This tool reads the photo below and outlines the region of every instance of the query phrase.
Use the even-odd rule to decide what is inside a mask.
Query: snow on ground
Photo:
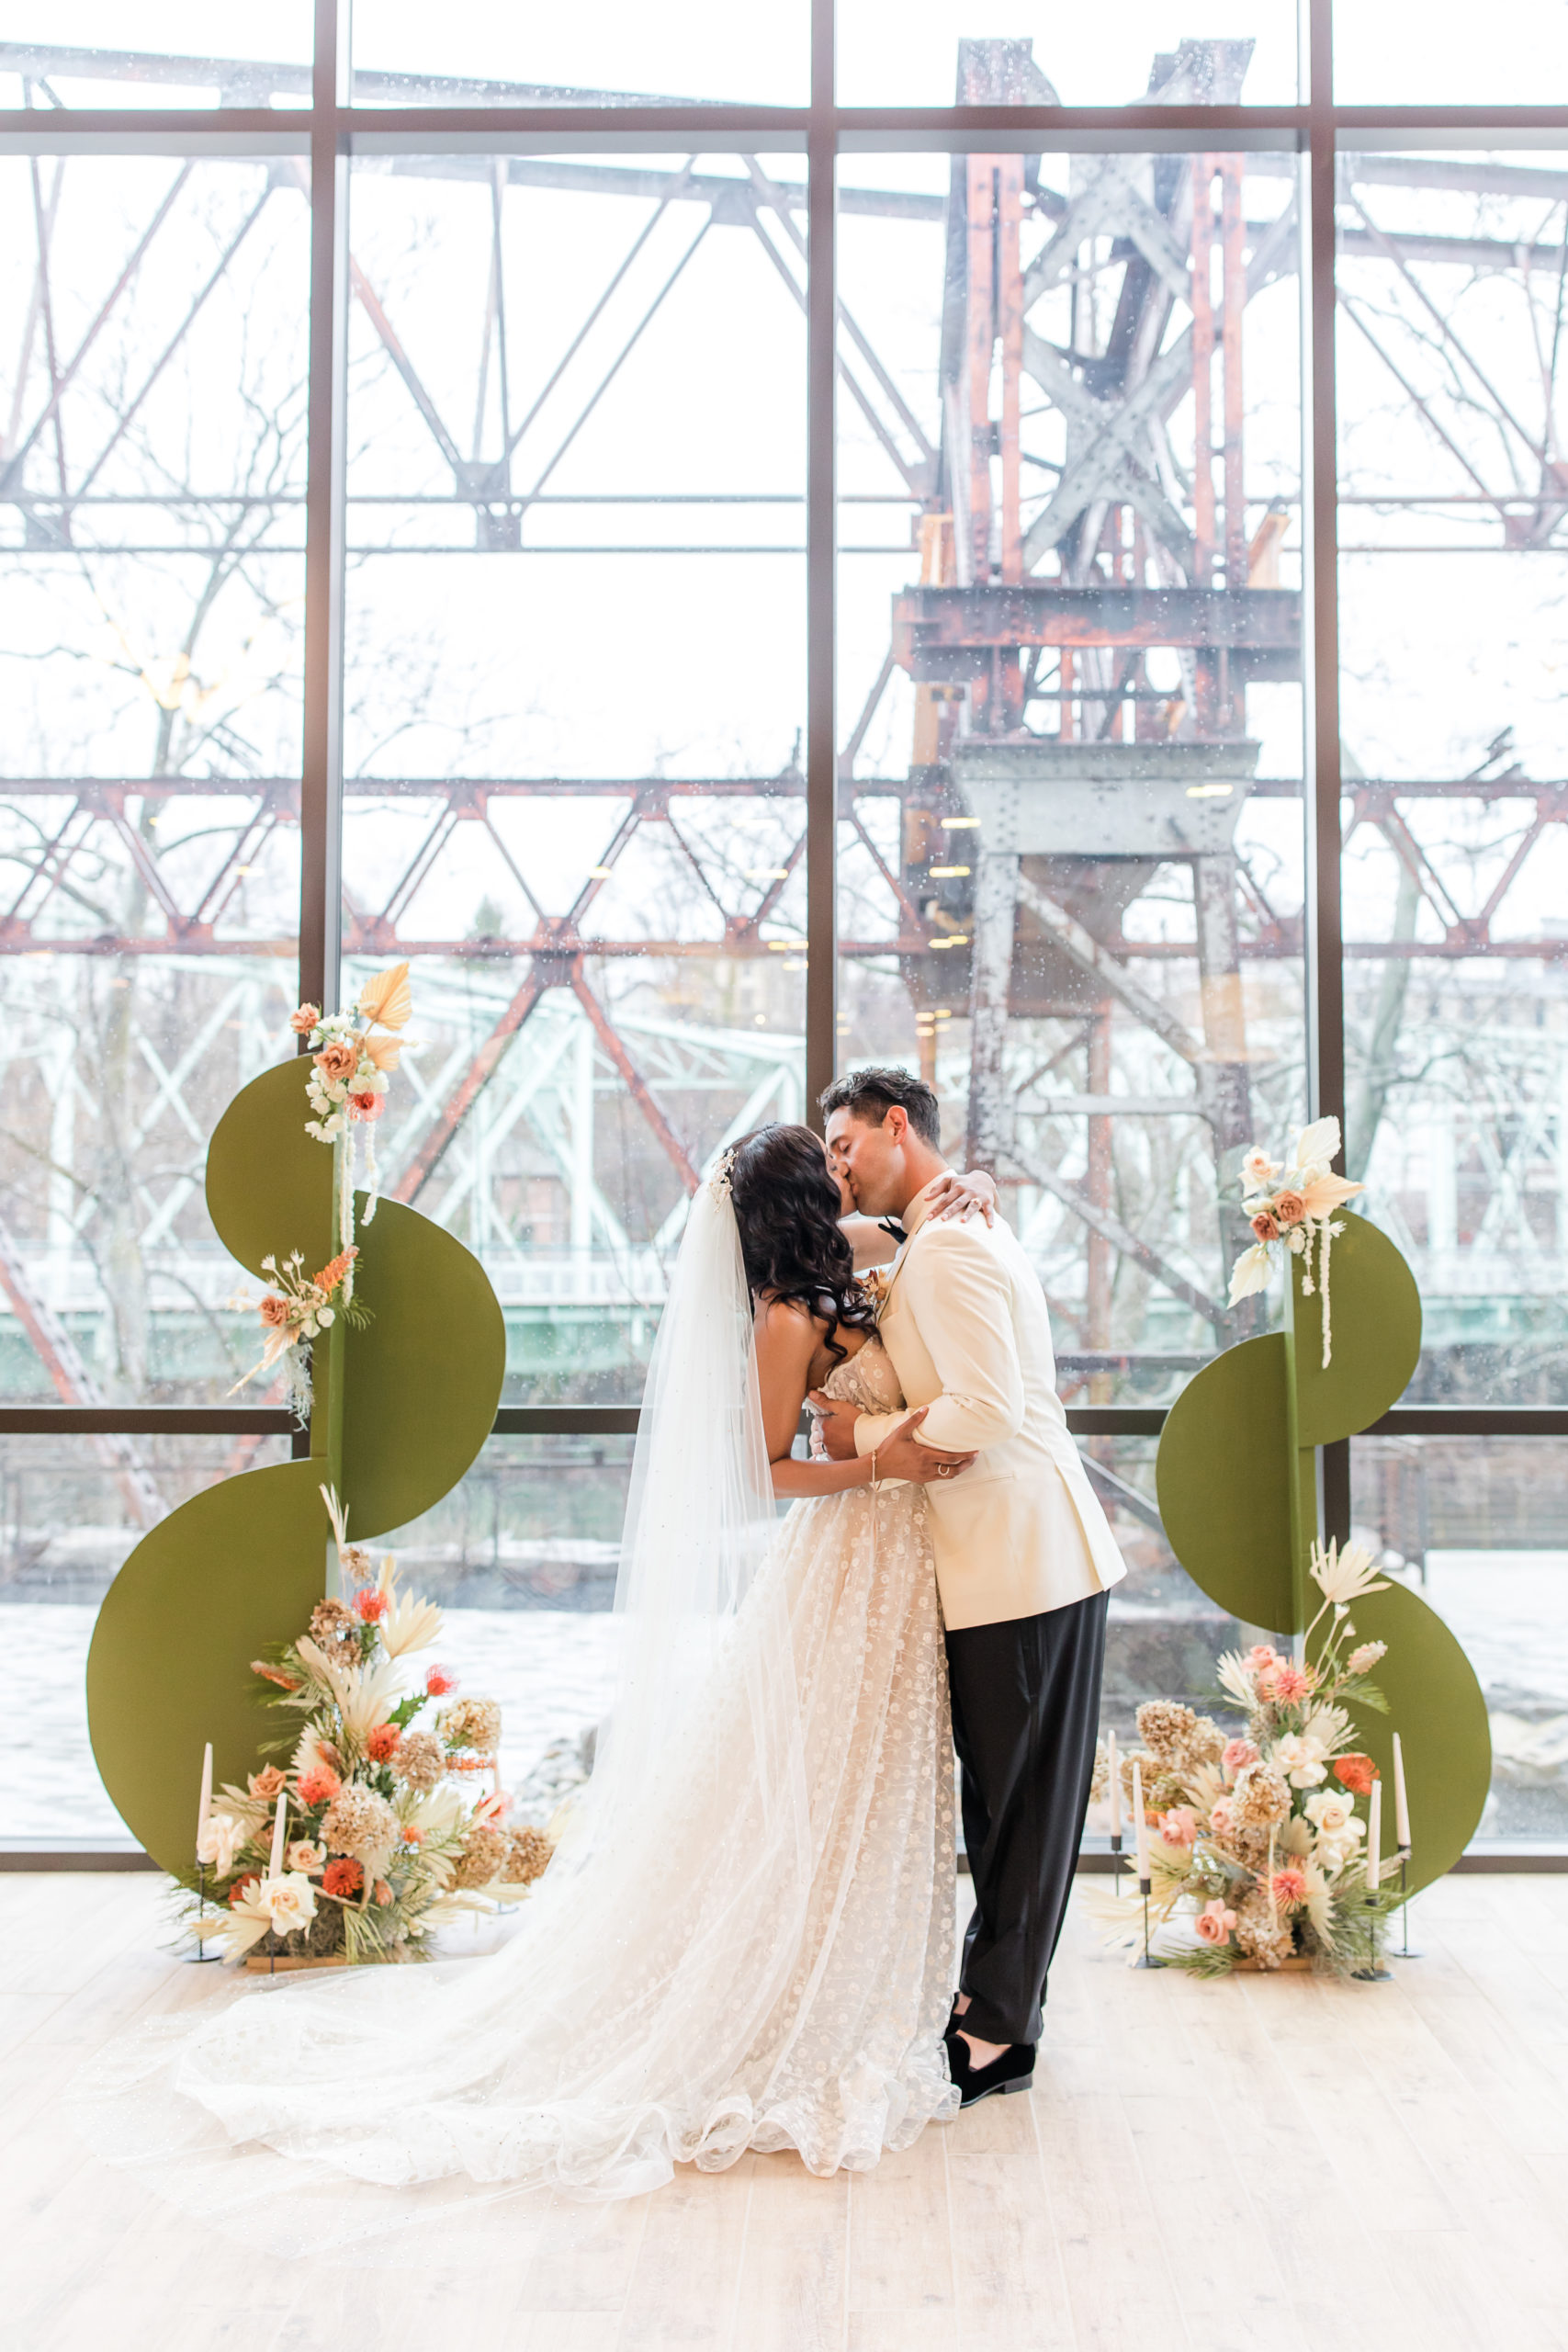
[[[1467,1648],[1493,1710],[1500,1782],[1547,1793],[1555,1810],[1568,1788],[1568,1553],[1446,1553],[1429,1555],[1427,1583],[1415,1587],[1443,1614]],[[0,1641],[6,1694],[6,1738],[0,1746],[0,1836],[51,1839],[123,1838],[124,1832],[97,1777],[88,1741],[83,1683],[96,1608],[88,1604],[22,1602],[0,1605]],[[617,1621],[608,1610],[447,1609],[443,1636],[428,1657],[456,1669],[467,1694],[497,1698],[503,1710],[503,1773],[509,1787],[524,1781],[553,1742],[575,1742],[608,1708]],[[1521,1820],[1516,1826],[1545,1835],[1557,1825]]]

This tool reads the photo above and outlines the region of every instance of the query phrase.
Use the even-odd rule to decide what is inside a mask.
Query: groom
[[[1057,1394],[1045,1296],[1026,1254],[1004,1222],[927,1223],[922,1191],[942,1170],[937,1097],[924,1081],[899,1069],[866,1068],[840,1078],[821,1095],[829,1152],[863,1215],[892,1221],[902,1244],[885,1283],[877,1329],[910,1407],[928,1408],[921,1438],[935,1449],[979,1453],[973,1466],[929,1483],[936,1573],[944,1622],[965,1843],[976,1894],[947,2051],[964,2104],[1031,2083],[1048,1967],[1059,1935],[1087,1807],[1099,1713],[1108,1590],[1125,1569],[1078,1456]],[[874,1415],[815,1394],[823,1442],[835,1460],[871,1453],[905,1415]]]

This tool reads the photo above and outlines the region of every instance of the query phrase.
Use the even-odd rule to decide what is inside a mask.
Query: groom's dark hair
[[[939,1101],[932,1088],[923,1080],[902,1068],[872,1065],[842,1075],[825,1090],[818,1100],[825,1116],[839,1109],[848,1110],[854,1118],[879,1125],[894,1104],[903,1108],[915,1133],[933,1149],[940,1148],[941,1120]]]

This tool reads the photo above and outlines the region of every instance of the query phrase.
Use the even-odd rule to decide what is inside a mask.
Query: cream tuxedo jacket
[[[924,1196],[918,1196],[904,1214],[908,1238],[886,1279],[877,1329],[910,1408],[929,1407],[919,1436],[941,1450],[978,1451],[978,1460],[951,1479],[929,1481],[936,1572],[944,1621],[949,1630],[1009,1621],[1063,1607],[1118,1582],[1126,1570],[1070,1433],[1055,1385],[1048,1312],[1041,1283],[1016,1238],[1001,1221],[928,1224]],[[904,1416],[863,1414],[856,1424],[856,1450],[863,1456],[883,1442]]]

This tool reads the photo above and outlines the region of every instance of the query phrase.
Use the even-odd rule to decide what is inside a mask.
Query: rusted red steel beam
[[[581,957],[576,958],[570,984],[632,1097],[690,1193],[695,1193],[701,1179],[597,997],[588,985],[581,969]]]
[[[469,1108],[545,992],[547,982],[542,968],[536,963],[505,1008],[436,1117],[396,1185],[393,1196],[403,1203],[413,1202],[451,1143]]]
[[[1299,658],[1301,646],[1300,598],[1293,590],[1243,589],[1235,591],[1191,586],[1149,589],[1134,584],[1076,586],[1033,581],[971,587],[913,587],[893,598],[893,646],[896,662],[919,679],[922,663],[999,646],[1108,647],[1182,647],[1262,651]]]

